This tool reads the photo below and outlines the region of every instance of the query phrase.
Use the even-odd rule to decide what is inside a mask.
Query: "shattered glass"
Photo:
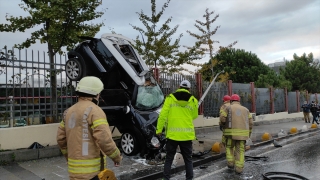
[[[137,97],[136,104],[135,106],[140,109],[146,110],[147,109],[151,109],[159,107],[162,103],[164,99],[164,96],[159,86],[157,85],[144,85],[138,87],[138,93]]]

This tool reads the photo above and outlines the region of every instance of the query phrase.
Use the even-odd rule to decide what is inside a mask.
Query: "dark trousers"
[[[179,146],[185,163],[186,175],[186,180],[192,180],[194,175],[193,176],[193,171],[192,152],[192,141],[176,141],[168,139],[167,138],[166,147],[166,157],[164,167],[164,172],[163,172],[165,180],[170,180],[171,168],[174,157],[176,153],[177,146]]]
[[[319,124],[316,118],[317,118],[318,114],[317,112],[311,112],[313,117],[312,125],[315,121],[317,124]]]

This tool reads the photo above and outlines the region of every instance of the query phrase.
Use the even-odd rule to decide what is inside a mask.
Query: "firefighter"
[[[81,79],[76,88],[76,92],[78,96],[78,102],[66,110],[64,111],[63,118],[57,132],[57,140],[60,150],[67,160],[69,176],[71,180],[80,179],[97,180],[100,172],[105,169],[106,163],[106,155],[113,160],[115,167],[119,166],[122,159],[120,152],[112,138],[111,132],[104,112],[98,105],[100,93],[103,89],[103,84],[99,78],[91,76],[88,76]]]
[[[171,179],[170,178],[171,167],[176,151],[178,145],[179,147],[185,163],[186,175],[186,179],[189,180],[193,179],[192,145],[192,140],[196,140],[193,122],[198,116],[198,100],[194,96],[190,94],[189,90],[191,86],[190,82],[184,79],[180,84],[180,88],[174,93],[172,93],[166,97],[163,107],[159,115],[156,133],[161,136],[164,126],[166,131],[166,156],[163,175],[165,180]]]
[[[223,133],[226,138],[226,152],[227,166],[231,169],[235,169],[235,172],[241,174],[244,168],[244,160],[245,146],[246,140],[250,137],[252,129],[253,123],[252,116],[247,108],[243,106],[241,106],[240,101],[240,97],[236,94],[231,95],[231,105],[224,110],[221,111],[220,122],[224,129]]]
[[[230,107],[230,103],[231,97],[229,95],[225,95],[222,100],[223,100],[223,104],[221,105],[219,113],[221,117],[221,112],[225,110],[229,105]],[[222,136],[222,144],[224,148],[225,146],[225,138],[223,134]],[[223,131],[223,127],[221,123],[222,122],[219,122],[220,130]]]

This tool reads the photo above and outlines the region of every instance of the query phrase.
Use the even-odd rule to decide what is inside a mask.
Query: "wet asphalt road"
[[[195,176],[195,180],[262,180],[264,179],[262,175],[268,172],[285,172],[297,174],[311,180],[320,180],[320,131],[311,133],[298,135],[299,136],[284,139],[279,141],[282,147],[276,148],[272,145],[267,145],[259,147],[256,149],[248,151],[244,154],[247,156],[259,157],[266,156],[269,158],[265,161],[259,159],[255,161],[251,161],[247,158],[244,171],[242,175],[235,174],[234,171],[230,170],[226,167],[226,163],[225,158],[206,164],[205,165],[206,169],[201,169],[198,167],[194,169]],[[179,174],[173,175],[172,180],[178,180],[185,179],[185,174],[183,172]]]

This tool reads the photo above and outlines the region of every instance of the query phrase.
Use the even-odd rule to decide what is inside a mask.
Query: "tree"
[[[4,67],[6,67],[10,65],[10,64],[12,65],[14,61],[15,60],[17,59],[14,54],[14,51],[10,50],[7,50],[7,46],[4,46],[4,51],[3,53],[1,48],[0,53],[0,75],[5,74],[6,74],[6,70],[8,69]]]
[[[257,81],[260,74],[264,74],[266,75],[270,70],[270,68],[266,65],[258,58],[256,54],[250,52],[246,52],[245,50],[236,49],[226,47],[228,48],[221,48],[221,50],[215,55],[214,59],[216,59],[219,64],[219,66],[212,67],[214,71],[218,71],[220,67],[224,67],[225,72],[228,73],[229,79],[236,83],[248,83]],[[211,74],[206,70],[203,76],[206,80],[208,80],[212,77],[207,74]],[[208,64],[211,63],[209,60]]]
[[[161,17],[168,6],[170,2],[170,0],[163,4],[162,8],[160,12],[156,13],[156,0],[151,0],[151,7],[152,13],[150,17],[145,14],[142,9],[140,13],[138,11],[137,13],[141,22],[142,22],[146,29],[141,28],[130,24],[135,30],[139,31],[142,37],[142,41],[138,35],[135,41],[136,44],[134,46],[145,61],[147,65],[155,68],[159,67],[162,72],[175,72],[185,69],[179,66],[187,60],[182,60],[179,56],[179,44],[182,34],[179,35],[177,39],[172,42],[172,37],[176,32],[178,28],[178,25],[171,29],[169,25],[173,17],[168,18],[161,26],[159,23]],[[146,41],[144,41],[144,36],[146,37]]]
[[[220,26],[216,26],[212,31],[211,26],[216,20],[219,16],[218,14],[213,17],[214,18],[210,17],[214,14],[214,11],[209,12],[209,9],[207,8],[204,15],[202,16],[205,18],[205,22],[199,21],[201,20],[196,20],[195,27],[203,34],[195,34],[188,30],[187,33],[193,37],[195,37],[197,40],[194,46],[192,47],[186,47],[188,48],[190,52],[195,52],[195,54],[191,54],[191,57],[197,57],[197,55],[200,55],[209,54],[209,59],[210,57],[209,63],[205,63],[205,64],[200,66],[202,67],[200,71],[201,72],[207,74],[204,76],[209,76],[211,81],[215,74],[215,72],[221,71],[222,69],[221,67],[217,68],[216,67],[214,71],[214,67],[220,64],[218,60],[214,57],[216,53],[215,49],[213,45],[215,43],[219,43],[219,41],[212,40],[212,36],[216,33]],[[226,47],[230,48],[238,42],[236,41],[231,44]],[[225,48],[220,46],[218,50],[217,51],[223,50],[223,48]],[[199,64],[194,63],[192,64],[199,67]],[[223,74],[219,76],[226,76],[226,74]],[[207,70],[211,70],[211,72],[209,71]],[[193,58],[196,59],[198,58]]]
[[[294,90],[307,90],[308,92],[315,93],[320,92],[320,73],[319,62],[316,61],[313,56],[313,53],[309,53],[308,56],[305,53],[300,57],[295,54],[293,56],[293,60],[286,62],[286,66],[282,72],[285,78],[291,82]]]
[[[94,24],[89,21],[100,17],[103,15],[103,11],[96,12],[96,9],[101,3],[95,0],[83,0],[61,1],[39,0],[21,0],[25,3],[19,4],[20,8],[29,13],[30,15],[26,17],[21,17],[6,16],[6,20],[12,24],[0,24],[0,31],[3,32],[17,32],[15,31],[23,32],[28,29],[38,27],[38,29],[31,33],[31,37],[26,39],[25,41],[20,44],[15,45],[16,48],[27,48],[34,44],[39,40],[42,43],[47,43],[48,49],[48,54],[51,65],[50,68],[51,70],[49,75],[50,77],[51,88],[53,104],[53,115],[56,115],[56,73],[54,65],[54,57],[56,53],[62,53],[61,48],[66,46],[68,50],[81,40],[77,36],[88,36],[93,37],[100,29],[103,23]]]
[[[286,80],[282,74],[277,75],[276,72],[270,69],[270,71],[265,74],[260,74],[257,81],[255,81],[255,87],[260,88],[266,88],[270,87],[281,88],[287,88],[288,91],[291,91],[292,87],[292,85],[290,81]]]

